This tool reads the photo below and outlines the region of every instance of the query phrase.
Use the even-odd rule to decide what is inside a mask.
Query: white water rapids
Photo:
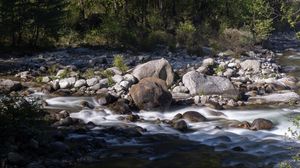
[[[158,119],[162,120],[166,119],[171,120],[176,114],[180,113],[182,114],[187,111],[197,111],[209,119],[205,122],[191,123],[187,121],[190,128],[195,131],[187,133],[182,133],[165,124],[156,124],[149,122],[126,123],[117,119],[121,115],[113,115],[109,110],[105,109],[105,113],[90,109],[83,109],[77,112],[71,113],[71,117],[83,120],[85,123],[92,122],[97,125],[112,125],[121,123],[126,124],[134,124],[148,130],[143,134],[156,134],[161,133],[178,135],[182,138],[191,140],[211,146],[214,146],[216,151],[222,151],[231,150],[236,147],[240,147],[244,150],[242,152],[264,158],[264,163],[279,162],[290,158],[295,154],[288,148],[292,147],[296,149],[300,149],[300,144],[296,141],[287,138],[292,136],[289,129],[299,131],[293,124],[291,120],[294,115],[300,114],[300,109],[291,108],[277,109],[236,110],[225,110],[218,116],[212,114],[207,108],[201,107],[187,107],[185,108],[164,112],[145,112],[137,113],[143,120],[151,120],[153,121]],[[251,122],[257,118],[264,118],[272,121],[276,127],[269,131],[252,131],[244,129],[223,127],[222,129],[215,128],[218,126],[223,126],[226,121],[231,120],[246,121]],[[98,105],[95,99],[89,97],[85,98],[67,97],[57,97],[55,98],[47,99],[48,108],[61,109],[79,108],[82,100],[87,101],[92,104],[97,108]],[[136,143],[134,140],[129,143]]]

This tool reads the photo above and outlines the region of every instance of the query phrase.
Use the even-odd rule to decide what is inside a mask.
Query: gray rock
[[[21,83],[17,81],[13,81],[8,79],[7,80],[5,79],[1,80],[3,79],[0,79],[0,94],[1,92],[6,93],[4,92],[18,91],[22,89],[22,85]]]
[[[250,103],[255,104],[268,104],[285,103],[292,103],[300,100],[300,96],[296,93],[291,91],[281,91],[283,92],[269,94],[269,95],[260,96],[258,95],[254,97],[250,97],[248,100]]]
[[[226,78],[215,76],[207,76],[195,71],[193,71],[186,73],[183,77],[183,82],[190,92],[191,95],[221,95],[225,97],[237,98],[239,94],[231,82],[231,81]]]
[[[172,85],[174,78],[174,73],[172,67],[166,59],[161,59],[157,60],[154,60],[137,66],[133,71],[132,75],[138,79],[139,80],[149,77],[154,77],[159,78],[166,81],[166,83],[168,86]]]
[[[99,83],[96,84],[90,87],[90,89],[96,91],[101,88],[101,84]]]
[[[86,85],[86,80],[82,79],[78,80],[77,80],[74,85],[74,87],[78,88],[82,88],[81,87]]]
[[[96,78],[90,78],[92,79],[87,79],[86,81],[88,86],[92,86],[98,83],[100,81]]]
[[[130,82],[131,85],[137,83],[138,82],[137,78],[136,78],[131,74],[128,74],[124,75],[124,80]]]
[[[189,92],[188,88],[187,88],[184,86],[176,86],[172,91],[175,93],[188,93]]]
[[[99,83],[102,89],[103,88],[108,87],[109,81],[106,77],[105,79],[101,79],[99,82]]]
[[[178,120],[180,121],[176,121],[173,125],[174,128],[180,131],[187,131],[188,127],[187,123],[183,120]]]
[[[246,60],[242,62],[241,61],[241,65],[240,63],[242,69],[245,71],[253,71],[255,73],[259,73],[260,71],[260,65],[261,63],[257,60]]]
[[[123,76],[117,74],[113,76],[112,79],[115,83],[119,83],[124,79]]]
[[[208,72],[208,67],[204,66],[200,66],[196,71],[197,71],[204,74]]]
[[[128,90],[130,87],[131,86],[129,81],[121,81],[119,85],[123,87],[124,89]]]
[[[122,71],[121,70],[120,71],[118,67],[113,67],[105,69],[112,72],[113,72],[114,75],[122,75]]]
[[[50,82],[51,87],[55,90],[58,90],[59,88],[59,80],[57,79]]]
[[[233,76],[234,72],[234,70],[229,68],[222,74],[225,76],[229,78]]]
[[[183,114],[183,118],[191,122],[202,122],[207,120],[206,117],[205,117],[201,114],[199,112],[193,111],[188,111]]]
[[[208,59],[204,59],[202,63],[203,68],[204,67],[208,67],[211,66],[215,64],[215,60],[212,58],[206,58]]]
[[[66,78],[59,81],[59,85],[61,89],[64,89],[69,88],[73,86],[75,84],[76,80],[74,77],[70,77],[72,78]]]

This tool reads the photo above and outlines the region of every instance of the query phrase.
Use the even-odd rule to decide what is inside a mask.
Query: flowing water
[[[300,108],[265,109],[245,110],[227,110],[220,112],[213,112],[210,109],[202,107],[187,107],[179,109],[175,109],[171,111],[161,112],[142,112],[137,114],[145,121],[154,121],[158,119],[163,120],[167,119],[170,120],[178,113],[183,113],[187,111],[196,111],[208,118],[208,122],[188,123],[189,126],[193,131],[186,133],[180,132],[165,124],[159,124],[151,122],[146,122],[126,123],[118,120],[119,115],[113,115],[110,111],[106,109],[103,111],[87,109],[79,110],[77,112],[71,113],[71,117],[74,118],[82,119],[85,123],[92,122],[99,126],[104,125],[133,124],[141,127],[147,130],[144,135],[166,134],[179,136],[182,139],[191,140],[196,142],[214,147],[216,151],[229,151],[237,147],[242,148],[241,153],[249,154],[259,157],[261,163],[255,163],[252,167],[255,165],[267,165],[271,163],[278,163],[284,160],[289,160],[295,154],[294,151],[300,148],[300,144],[296,141],[289,139],[292,135],[289,129],[298,130],[291,122],[294,115],[300,114]],[[79,109],[81,100],[87,101],[95,106],[95,109],[100,108],[96,100],[90,97],[85,98],[73,97],[57,97],[53,98],[47,99],[48,108],[57,109],[73,109],[77,107]],[[229,121],[235,120],[242,121],[252,121],[257,118],[264,118],[274,121],[275,127],[269,131],[252,131],[244,129],[226,127]],[[133,139],[129,141],[120,141],[115,138],[107,137],[107,140],[113,145],[142,145]],[[229,164],[245,163],[249,161],[232,157]],[[295,149],[291,151],[290,146]]]
[[[54,98],[45,98],[49,109],[66,109],[72,111],[71,117],[83,120],[86,123],[92,122],[97,125],[93,130],[101,129],[100,126],[119,125],[134,125],[139,126],[147,130],[143,136],[152,135],[160,135],[162,134],[175,136],[181,139],[195,142],[199,144],[203,144],[214,147],[214,150],[219,152],[232,151],[238,147],[240,153],[249,156],[254,156],[259,159],[250,160],[250,157],[230,157],[229,161],[223,162],[223,166],[233,165],[242,163],[251,167],[264,167],[264,165],[274,165],[279,168],[278,163],[285,161],[291,161],[292,155],[293,157],[300,148],[300,142],[290,138],[296,136],[292,134],[291,130],[300,131],[292,122],[294,116],[300,114],[300,107],[274,108],[264,108],[227,110],[219,112],[212,112],[212,110],[204,107],[188,107],[178,108],[163,112],[141,112],[137,114],[144,120],[133,123],[124,122],[119,120],[120,115],[113,115],[108,109],[98,110],[102,108],[93,97],[56,97]],[[178,131],[166,124],[153,122],[148,121],[167,120],[171,120],[176,114],[185,112],[188,111],[196,111],[208,118],[208,121],[195,123],[188,122],[189,127],[192,131],[183,133]],[[295,50],[282,53],[277,53],[278,59],[284,70],[296,77],[300,77],[300,52]],[[271,120],[276,125],[271,131],[252,131],[244,129],[230,128],[227,124],[235,120],[252,122],[256,118],[263,118]],[[116,137],[109,137],[103,137],[109,144],[117,146],[146,145],[133,138],[129,140],[120,140]],[[93,105],[96,109],[82,109],[80,104],[83,100],[88,102]],[[160,157],[165,157],[166,154],[153,156],[146,158],[147,162],[154,160]],[[193,159],[193,156],[190,156],[191,162],[197,162],[197,158]],[[173,163],[179,162],[176,157],[170,161]],[[134,160],[135,163],[146,162],[145,160]],[[132,161],[125,161],[125,164],[131,165]],[[75,133],[69,136],[76,136]]]

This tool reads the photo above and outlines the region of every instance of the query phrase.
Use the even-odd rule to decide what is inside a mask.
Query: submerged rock
[[[239,94],[238,92],[229,79],[223,77],[213,76],[207,76],[195,71],[190,71],[192,72],[189,72],[183,76],[183,82],[185,86],[189,89],[191,95],[221,95],[225,97],[237,98]]]
[[[174,128],[180,131],[187,131],[188,127],[187,123],[183,120],[178,120],[180,121],[176,121],[173,125]]]
[[[208,120],[205,118],[207,117],[205,117],[199,113],[195,111],[187,111],[189,112],[185,112],[183,115],[183,118],[191,122],[200,122]]]
[[[252,123],[250,129],[253,130],[268,130],[272,129],[274,124],[273,123],[272,121],[266,119],[258,118],[259,119],[255,119]]]
[[[159,78],[166,81],[166,83],[168,86],[172,85],[174,78],[174,73],[172,67],[166,59],[160,59],[158,60],[154,60],[137,66],[134,70],[132,74],[135,77],[139,80],[141,80],[148,77],[154,77]]]
[[[141,80],[138,84],[132,86],[129,93],[135,104],[139,109],[148,110],[152,110],[156,109],[163,110],[167,109],[170,105],[172,101],[172,94],[169,92],[165,82],[162,80],[157,78],[151,77],[149,78],[145,78]]]

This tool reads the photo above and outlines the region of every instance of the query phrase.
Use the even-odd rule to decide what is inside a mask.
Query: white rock
[[[130,85],[130,82],[126,81],[121,81],[119,85],[126,89],[126,90],[129,89]]]
[[[86,80],[82,79],[78,80],[77,80],[74,85],[75,88],[79,88],[85,85],[86,85]]]
[[[92,79],[87,79],[86,81],[88,86],[92,86],[98,83],[100,81],[96,78],[90,78]]]
[[[112,79],[115,83],[119,83],[124,79],[123,76],[119,75],[114,75],[112,78]]]
[[[213,58],[206,58],[208,59],[204,59],[202,63],[202,66],[207,67],[213,65],[214,65],[215,61]]]
[[[50,82],[52,88],[55,90],[59,89],[59,80],[57,79]]]
[[[72,78],[66,78],[59,81],[59,85],[61,89],[64,89],[69,88],[73,86],[75,84],[76,80],[74,77],[70,77]]]
[[[189,92],[188,88],[187,88],[184,86],[176,86],[172,91],[172,92],[177,93],[188,93]]]

